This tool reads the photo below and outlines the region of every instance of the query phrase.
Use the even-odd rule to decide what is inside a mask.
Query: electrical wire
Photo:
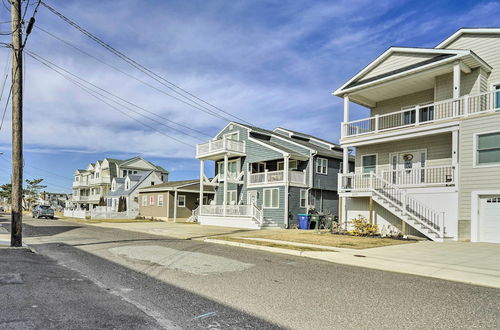
[[[28,50],[24,51],[29,55],[37,57],[39,60],[43,61],[60,70],[83,82],[88,85],[92,86],[96,89],[114,97],[145,112],[150,113],[165,120],[170,121],[170,120],[159,115],[142,107],[135,104],[100,87],[76,75],[46,59],[35,53]],[[108,100],[137,114],[158,124],[181,133],[202,141],[203,140],[198,137],[190,134],[176,128],[154,119],[132,109],[101,93],[94,91],[95,93]]]
[[[82,89],[88,94],[104,103],[113,109],[117,111],[139,123],[144,126],[153,130],[179,143],[183,144],[192,148],[195,146],[184,141],[178,139],[155,128],[155,127],[145,123],[130,115],[118,108],[107,102],[101,97],[96,95],[96,92],[75,80],[46,63],[31,54],[27,52],[28,56],[34,59],[40,63],[54,71],[66,79]]]
[[[54,14],[98,44],[113,54],[161,84],[182,97],[203,108],[216,117],[229,121],[233,120],[226,117],[221,116],[214,111],[199,103],[199,101],[213,108],[242,122],[249,124],[250,123],[200,98],[149,69],[116,49],[80,26],[76,23],[65,16],[43,1],[41,1],[41,4]]]
[[[52,33],[36,25],[35,28],[45,33],[53,38],[62,42],[68,46],[89,57],[95,60],[100,63],[105,65],[145,85],[157,91],[175,99],[186,104],[190,106],[197,107],[173,95],[169,94],[163,90],[159,88],[118,68],[89,53],[84,50]],[[207,137],[211,137],[211,136],[203,132],[182,124],[163,117],[159,117],[184,128],[195,132],[203,136]],[[202,111],[202,109],[197,109]]]
[[[4,89],[7,79],[8,79],[9,71],[11,57],[12,56],[8,55],[7,64],[6,62],[5,71],[5,77],[3,82],[2,85],[0,97],[0,102],[3,96],[4,90]],[[0,131],[2,129],[7,111],[10,99],[10,97],[12,93],[12,84],[9,89],[9,91],[5,105],[2,117],[0,124]]]

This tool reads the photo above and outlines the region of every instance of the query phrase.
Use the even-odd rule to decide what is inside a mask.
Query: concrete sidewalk
[[[272,252],[283,253],[348,265],[436,278],[478,285],[500,288],[500,244],[486,243],[451,242],[438,243],[425,241],[413,244],[397,245],[359,250],[321,246],[317,245],[266,239],[256,239],[279,244],[329,249],[333,252],[301,251],[270,247],[208,238],[206,242],[256,249]]]

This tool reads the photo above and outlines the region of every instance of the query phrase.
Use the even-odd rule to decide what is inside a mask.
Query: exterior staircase
[[[373,200],[412,227],[433,241],[444,241],[446,233],[444,223],[444,212],[439,212],[425,205],[421,202],[407,194],[406,191],[387,181],[373,172],[366,174],[350,174],[343,176],[343,191],[368,191],[372,193]]]

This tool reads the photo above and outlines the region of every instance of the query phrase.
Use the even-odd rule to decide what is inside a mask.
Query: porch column
[[[174,224],[176,222],[177,214],[178,201],[177,190],[175,190],[174,193],[174,212],[173,216],[174,220]]]
[[[228,201],[227,200],[228,180],[228,156],[227,153],[224,157],[224,176],[223,174],[224,180],[223,205],[223,216],[226,216],[226,206]]]
[[[166,196],[167,197],[166,200],[166,208],[167,210],[166,215],[167,215],[166,219],[167,223],[169,221],[170,211],[170,191],[167,191]]]
[[[345,136],[347,132],[346,126],[349,121],[349,95],[345,94],[343,100],[344,100],[343,107],[344,109],[343,122],[341,126],[341,137]]]
[[[201,210],[203,203],[204,185],[204,160],[200,160],[200,183],[199,202],[199,214],[201,214]]]
[[[284,214],[285,228],[288,228],[288,216],[289,212],[288,208],[289,202],[289,159],[290,155],[288,154],[287,154],[284,159],[284,178],[285,182],[284,201]]]
[[[349,156],[348,147],[343,147],[343,164],[342,173],[344,174],[348,174],[349,172]]]
[[[459,170],[458,172],[459,160],[459,132],[458,130],[454,130],[453,132],[452,130],[452,164],[454,167],[453,174],[454,182],[457,187],[458,184],[458,176]]]
[[[453,67],[453,99],[455,100],[459,98],[460,96],[461,73],[461,70],[459,62],[456,62]],[[459,113],[460,109],[460,105],[458,101],[454,101],[453,104],[453,116],[457,116],[461,113]]]

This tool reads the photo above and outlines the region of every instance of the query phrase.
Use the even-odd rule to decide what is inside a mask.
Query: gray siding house
[[[306,212],[311,208],[336,215],[338,208],[337,179],[343,156],[342,149],[336,144],[305,134],[281,128],[271,131],[235,122],[231,122],[218,133],[212,141],[197,145],[197,157],[200,161],[200,196],[207,185],[215,188],[215,197],[210,205],[202,205],[198,210],[198,221],[202,224],[247,228],[276,227],[291,228],[298,223],[297,214]],[[215,161],[215,171],[213,179],[208,179],[204,170],[204,164],[206,160]]]

